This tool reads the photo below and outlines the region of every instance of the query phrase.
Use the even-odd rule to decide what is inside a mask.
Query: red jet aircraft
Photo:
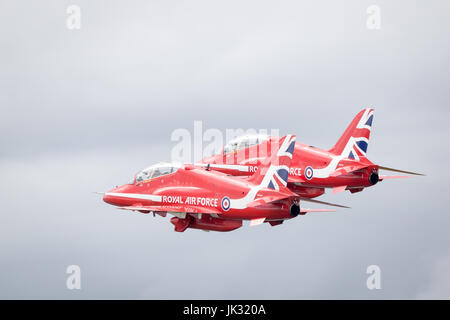
[[[130,183],[111,190],[104,194],[103,200],[122,209],[157,214],[164,216],[168,213],[175,215],[170,221],[175,225],[175,231],[182,232],[188,228],[201,229],[207,231],[229,231],[234,230],[242,226],[242,220],[250,220],[250,226],[268,222],[273,226],[281,224],[285,220],[310,212],[335,211],[323,209],[305,209],[299,207],[299,196],[291,191],[286,187],[288,178],[289,169],[293,155],[295,142],[295,136],[289,135],[278,140],[278,147],[274,155],[263,160],[254,174],[248,177],[242,177],[230,176],[220,172],[194,166],[169,163],[155,165],[143,170],[135,175]]]
[[[332,188],[333,193],[348,190],[353,193],[361,191],[365,188],[371,186],[384,179],[409,177],[404,175],[398,176],[385,176],[379,175],[379,169],[417,175],[423,175],[417,173],[380,166],[373,163],[366,158],[366,154],[374,115],[374,109],[365,109],[358,113],[337,142],[331,150],[325,150],[299,143],[295,143],[295,149],[289,173],[288,188],[302,198],[310,199],[320,196],[325,192],[325,188]],[[221,154],[206,158],[196,165],[210,168],[227,174],[239,176],[252,175],[257,169],[263,157],[270,156],[273,142],[279,138],[261,135],[247,135],[232,140],[224,147]]]

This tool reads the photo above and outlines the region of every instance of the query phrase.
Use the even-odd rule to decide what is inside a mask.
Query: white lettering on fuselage
[[[210,207],[218,207],[218,198],[195,197],[188,196],[183,202],[183,197],[179,196],[172,196],[168,195],[170,196],[162,196],[162,203],[179,204],[196,205]]]
[[[299,168],[291,167],[290,170],[289,174],[292,175],[297,176],[301,176],[301,168]]]
[[[181,196],[163,196],[162,198],[162,202],[165,203],[183,204],[183,202]]]
[[[293,176],[301,176],[301,168],[297,167],[291,167],[289,171],[289,174]],[[258,170],[258,166],[249,166],[249,172],[252,173],[256,172]]]

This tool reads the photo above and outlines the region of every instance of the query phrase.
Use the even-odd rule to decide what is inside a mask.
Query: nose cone
[[[104,194],[103,197],[103,201],[109,204],[113,204],[111,203],[112,197],[109,195],[107,194],[110,192],[108,192]]]
[[[123,205],[127,205],[121,202],[123,202],[123,197],[120,197],[120,194],[127,193],[127,185],[123,186],[117,187],[112,189],[105,193],[103,197],[103,201],[109,204],[114,205],[120,206]]]
[[[114,188],[106,192],[103,196],[103,201],[109,204],[115,205],[114,200],[115,197],[111,194],[116,193],[116,192],[118,188]]]

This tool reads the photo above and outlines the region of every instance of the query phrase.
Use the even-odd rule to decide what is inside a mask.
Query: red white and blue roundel
[[[313,175],[313,168],[309,166],[307,166],[304,171],[305,176],[308,180],[312,179]]]
[[[224,211],[228,211],[230,208],[231,203],[229,197],[225,196],[226,197],[223,197],[221,202],[221,206]]]

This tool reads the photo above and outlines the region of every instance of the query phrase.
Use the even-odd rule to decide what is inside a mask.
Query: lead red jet
[[[380,166],[371,162],[366,156],[374,115],[374,109],[365,109],[357,114],[333,148],[325,150],[308,145],[296,142],[287,187],[303,199],[309,199],[317,197],[323,194],[326,188],[332,188],[333,193],[341,192],[347,190],[353,193],[362,191],[364,188],[372,186],[385,179],[409,177],[404,175],[396,176],[385,176],[379,174],[379,169],[415,175],[423,175],[417,173]],[[241,176],[251,175],[257,170],[261,160],[272,152],[272,143],[280,138],[261,135],[246,135],[230,141],[223,149],[222,153],[204,159],[196,165],[210,168],[230,175]],[[310,200],[314,202],[320,201]]]
[[[143,170],[135,175],[130,183],[113,189],[104,194],[103,200],[122,209],[157,214],[164,216],[169,213],[175,216],[169,221],[175,225],[175,231],[182,232],[189,228],[200,229],[208,231],[230,231],[242,227],[242,220],[250,220],[250,226],[268,222],[271,226],[279,225],[285,220],[310,212],[335,211],[324,209],[308,209],[300,208],[299,196],[286,187],[289,169],[293,155],[296,136],[288,135],[277,142],[278,147],[272,156],[263,160],[254,174],[248,177],[230,176],[220,172],[191,165],[186,165],[171,163],[158,164]]]

